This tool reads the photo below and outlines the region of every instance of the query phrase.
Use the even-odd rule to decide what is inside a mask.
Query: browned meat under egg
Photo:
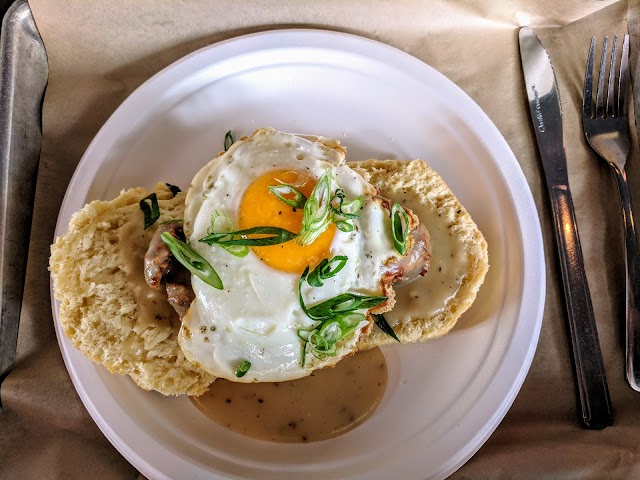
[[[169,249],[161,238],[161,233],[168,232],[174,237],[180,240],[184,240],[185,236],[181,224],[177,222],[173,222],[160,225],[154,234],[144,258],[144,267],[145,279],[148,285],[153,288],[157,288],[161,283],[163,277],[170,268],[173,258]]]
[[[414,281],[428,272],[431,255],[431,244],[429,234],[427,228],[421,224],[417,223],[417,219],[413,213],[408,211],[410,218],[410,229],[407,242],[407,251],[406,255],[400,258],[392,258],[383,265],[383,274],[381,280],[382,294],[388,297],[388,300],[370,309],[368,313],[377,314],[381,314],[391,310],[395,302],[395,296],[394,287],[405,285]]]
[[[191,304],[196,297],[191,286],[191,275],[189,271],[178,263],[178,267],[170,272],[165,281],[167,296],[169,302],[179,315],[180,318],[184,317]]]
[[[398,260],[398,268],[403,273],[396,285],[403,285],[411,282],[424,275],[428,272],[431,253],[431,246],[430,237],[427,229],[422,223],[409,232],[409,247],[405,256]]]
[[[428,272],[431,253],[431,245],[429,233],[425,225],[420,223],[416,215],[409,209],[405,209],[409,218],[409,232],[407,244],[408,248],[404,257],[385,266],[387,276],[393,279],[391,281],[401,285],[409,283],[424,275]],[[394,202],[378,194],[374,199],[386,210],[390,212]]]
[[[161,233],[168,232],[178,240],[185,241],[185,237],[182,224],[178,222],[173,222],[160,225],[154,234],[144,258],[144,270],[146,283],[152,288],[158,288],[164,282],[169,302],[182,319],[195,297],[191,286],[190,273],[173,256],[161,237]]]
[[[420,223],[416,215],[409,209],[405,209],[409,219],[409,231],[407,241],[407,251],[405,256],[399,259],[394,259],[385,265],[385,273],[383,281],[387,289],[392,284],[402,285],[410,283],[428,272],[431,255],[431,247],[430,236],[425,225]],[[384,197],[377,195],[374,199],[386,210],[390,212],[394,202]]]
[[[191,287],[190,274],[172,255],[170,251],[160,236],[163,232],[168,232],[177,239],[185,242],[185,237],[182,224],[178,222],[171,222],[160,226],[153,236],[144,260],[145,279],[150,288],[157,288],[164,282],[169,302],[182,319],[195,297]],[[429,234],[427,229],[409,209],[409,229],[407,255],[399,259],[394,259],[385,266],[385,271],[382,281],[384,294],[387,295],[393,285],[403,285],[411,282],[427,273],[431,254],[431,246]],[[392,201],[377,195],[376,200],[387,210],[391,209]]]

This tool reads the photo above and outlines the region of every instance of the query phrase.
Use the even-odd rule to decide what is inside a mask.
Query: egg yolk
[[[286,170],[276,170],[268,173],[260,177],[249,186],[242,199],[239,211],[239,229],[245,229],[260,226],[272,226],[282,228],[295,233],[299,232],[303,216],[303,208],[294,208],[284,203],[271,192],[267,187],[287,184],[296,188],[308,198],[316,184],[317,180],[305,172]],[[332,222],[329,227],[310,245],[302,246],[296,243],[295,239],[281,244],[252,248],[262,261],[274,268],[282,271],[301,274],[307,266],[313,267],[323,259],[329,256],[331,244],[336,228]],[[293,199],[293,194],[288,194],[283,197]]]

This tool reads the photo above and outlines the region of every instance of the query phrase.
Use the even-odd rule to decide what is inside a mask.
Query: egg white
[[[302,341],[297,334],[298,329],[312,327],[315,322],[306,316],[299,304],[298,289],[299,275],[274,269],[263,262],[251,251],[247,257],[236,257],[221,248],[198,242],[207,234],[213,210],[224,210],[236,225],[242,196],[250,184],[265,173],[274,170],[304,170],[318,179],[326,170],[331,170],[332,192],[341,187],[349,200],[363,195],[364,202],[354,232],[336,231],[331,246],[331,257],[344,254],[349,260],[339,274],[327,280],[322,287],[314,288],[304,284],[303,295],[308,306],[347,292],[381,296],[382,265],[388,258],[398,256],[393,247],[388,214],[373,198],[377,190],[345,164],[345,155],[340,149],[330,148],[331,142],[325,139],[317,141],[268,129],[261,129],[248,139],[234,144],[226,153],[210,162],[195,176],[187,196],[185,215],[185,229],[190,245],[214,267],[223,281],[224,289],[219,291],[192,275],[192,284],[196,298],[182,321],[179,343],[187,359],[215,376],[242,382],[291,380],[305,376],[315,369],[331,365],[354,351],[362,330],[368,327],[369,321],[360,322],[354,334],[337,343],[337,355],[320,360],[307,353],[305,367],[301,365]],[[249,371],[241,378],[235,377],[236,368],[245,360],[252,362]]]

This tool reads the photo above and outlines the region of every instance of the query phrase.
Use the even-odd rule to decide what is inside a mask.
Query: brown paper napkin
[[[623,374],[624,264],[617,192],[608,169],[585,144],[579,114],[584,67],[590,37],[626,32],[626,2],[557,2],[553,0],[512,2],[452,1],[345,2],[332,0],[314,4],[291,1],[260,1],[247,5],[229,1],[159,2],[155,0],[122,1],[30,0],[34,16],[46,46],[50,64],[50,78],[44,106],[44,135],[16,368],[2,384],[4,412],[0,417],[0,478],[136,478],[140,474],[121,457],[98,430],[81,403],[64,368],[53,331],[49,297],[48,254],[58,210],[70,178],[87,145],[114,109],[142,82],[173,61],[207,44],[250,32],[295,26],[332,29],[358,34],[398,47],[430,64],[465,90],[486,112],[508,141],[525,173],[539,211],[547,257],[547,297],[541,337],[531,370],[511,410],[487,443],[452,478],[640,478],[640,396],[626,385]],[[517,43],[517,27],[533,25],[551,54],[562,98],[569,173],[588,276],[615,413],[615,425],[602,431],[583,431],[577,422],[575,393],[560,280],[546,192],[527,111]],[[632,191],[640,204],[638,147],[635,141],[629,163]],[[638,8],[634,3],[630,8],[632,25],[636,25]]]

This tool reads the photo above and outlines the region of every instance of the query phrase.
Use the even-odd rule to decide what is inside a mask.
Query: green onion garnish
[[[181,190],[179,186],[173,185],[169,183],[165,183],[165,184],[169,189],[172,193],[174,197],[178,194],[177,193],[181,192]]]
[[[344,190],[340,189],[337,189],[330,203],[333,204],[337,199],[338,203],[337,208],[332,205],[330,207],[334,214],[349,219],[359,218],[359,216],[356,212],[362,207],[363,199],[361,196],[351,201],[345,203],[344,201],[346,197]]]
[[[160,212],[156,193],[153,193],[142,199],[139,203],[141,209],[144,215],[144,229],[146,229],[152,225],[157,221],[160,216]]]
[[[302,294],[302,285],[306,279],[311,286],[316,286],[319,281],[322,286],[321,279],[323,270],[327,278],[333,276],[343,268],[348,258],[342,256],[338,256],[329,261],[323,262],[309,275],[309,267],[306,267],[299,280],[298,287],[299,302],[305,314],[318,322],[312,329],[298,329],[297,334],[303,342],[301,353],[301,364],[304,368],[306,360],[306,353],[308,349],[315,357],[322,360],[329,356],[336,355],[336,343],[350,334],[356,329],[359,323],[366,320],[366,316],[361,313],[355,313],[355,310],[372,308],[388,299],[383,296],[367,296],[349,293],[342,294],[309,308],[305,305]],[[336,261],[340,262],[333,270],[330,265]],[[307,279],[312,276],[311,282]]]
[[[328,227],[331,222],[330,197],[331,180],[329,170],[321,176],[304,206],[303,218],[300,232],[296,240],[297,243],[303,246],[313,243]]]
[[[380,304],[387,300],[387,296],[368,296],[350,293],[343,293],[312,307],[307,309],[307,313],[311,318],[318,319],[330,318],[338,314],[352,312],[361,309],[368,309]]]
[[[217,289],[223,289],[222,281],[215,270],[207,260],[202,257],[187,244],[175,238],[168,232],[163,232],[161,235],[162,240],[167,246],[175,258],[192,273],[209,285]]]
[[[337,189],[330,202],[330,208],[333,213],[333,220],[340,231],[347,232],[352,232],[355,228],[350,220],[360,217],[356,212],[362,207],[363,201],[363,197],[361,196],[349,202],[344,202],[346,196],[344,190],[340,189]],[[338,203],[337,208],[333,205],[336,200]]]
[[[355,228],[355,226],[350,222],[346,220],[342,221],[336,221],[336,226],[340,231],[345,232],[352,232]]]
[[[328,356],[335,356],[337,353],[336,342],[331,340],[327,339],[316,332],[312,332],[309,336],[309,340],[308,344],[314,356],[320,360],[324,360]]]
[[[247,373],[251,366],[251,362],[247,360],[245,360],[236,368],[235,372],[235,377],[240,378],[242,377]]]
[[[271,186],[268,187],[269,191],[285,204],[294,208],[303,208],[307,200],[306,196],[302,192],[296,188],[290,185],[286,184],[281,184],[283,185]],[[293,199],[286,198],[284,195],[288,195],[293,193],[294,197]]]
[[[306,351],[308,347],[314,356],[320,360],[324,359],[328,356],[335,356],[337,352],[336,343],[345,338],[355,331],[357,327],[361,322],[366,321],[366,315],[359,313],[346,313],[323,321],[310,330],[301,329],[296,333],[303,341],[302,356],[301,365],[304,366],[306,359]]]
[[[231,131],[228,131],[225,135],[223,144],[225,152],[229,150],[229,148],[233,145],[234,141],[233,135],[232,135]]]
[[[227,214],[222,210],[214,210],[211,216],[211,225],[207,231],[208,234],[225,233],[233,232],[233,223]],[[237,257],[246,257],[249,253],[249,249],[247,246],[235,245],[227,245],[223,243],[219,243],[220,246],[233,255]]]
[[[306,362],[306,350],[308,342],[308,338],[306,341],[305,339],[301,337],[303,339],[303,343],[301,347],[301,367],[304,367]],[[304,330],[298,330],[298,334],[300,337],[300,332]]]
[[[314,287],[320,287],[323,285],[323,281],[334,276],[343,269],[347,262],[348,258],[349,257],[340,255],[332,258],[331,260],[323,259],[313,271],[307,276],[307,282]],[[333,266],[337,261],[337,264],[334,268]]]
[[[409,230],[409,218],[404,208],[399,203],[394,203],[391,210],[391,223],[393,239],[395,248],[401,255],[405,255],[407,246],[406,246]]]
[[[350,313],[339,315],[323,323],[318,333],[325,338],[336,342],[354,331],[361,322],[366,321],[366,316],[361,313]]]
[[[212,233],[200,239],[199,241],[210,245],[217,245],[226,246],[230,245],[251,246],[267,246],[280,244],[296,238],[296,234],[287,230],[277,227],[260,226],[237,231],[222,233]],[[257,238],[247,238],[254,235],[270,235]]]
[[[382,314],[373,314],[374,320],[377,326],[385,333],[390,336],[394,339],[399,343],[401,343],[394,331],[392,327],[390,326],[385,318]]]
[[[369,309],[387,300],[386,296],[368,296],[350,293],[343,293],[309,308],[305,305],[302,294],[302,285],[306,278],[310,267],[306,267],[299,281],[298,288],[299,302],[302,309],[309,318],[316,320],[326,320],[340,314],[349,313],[359,309]]]

